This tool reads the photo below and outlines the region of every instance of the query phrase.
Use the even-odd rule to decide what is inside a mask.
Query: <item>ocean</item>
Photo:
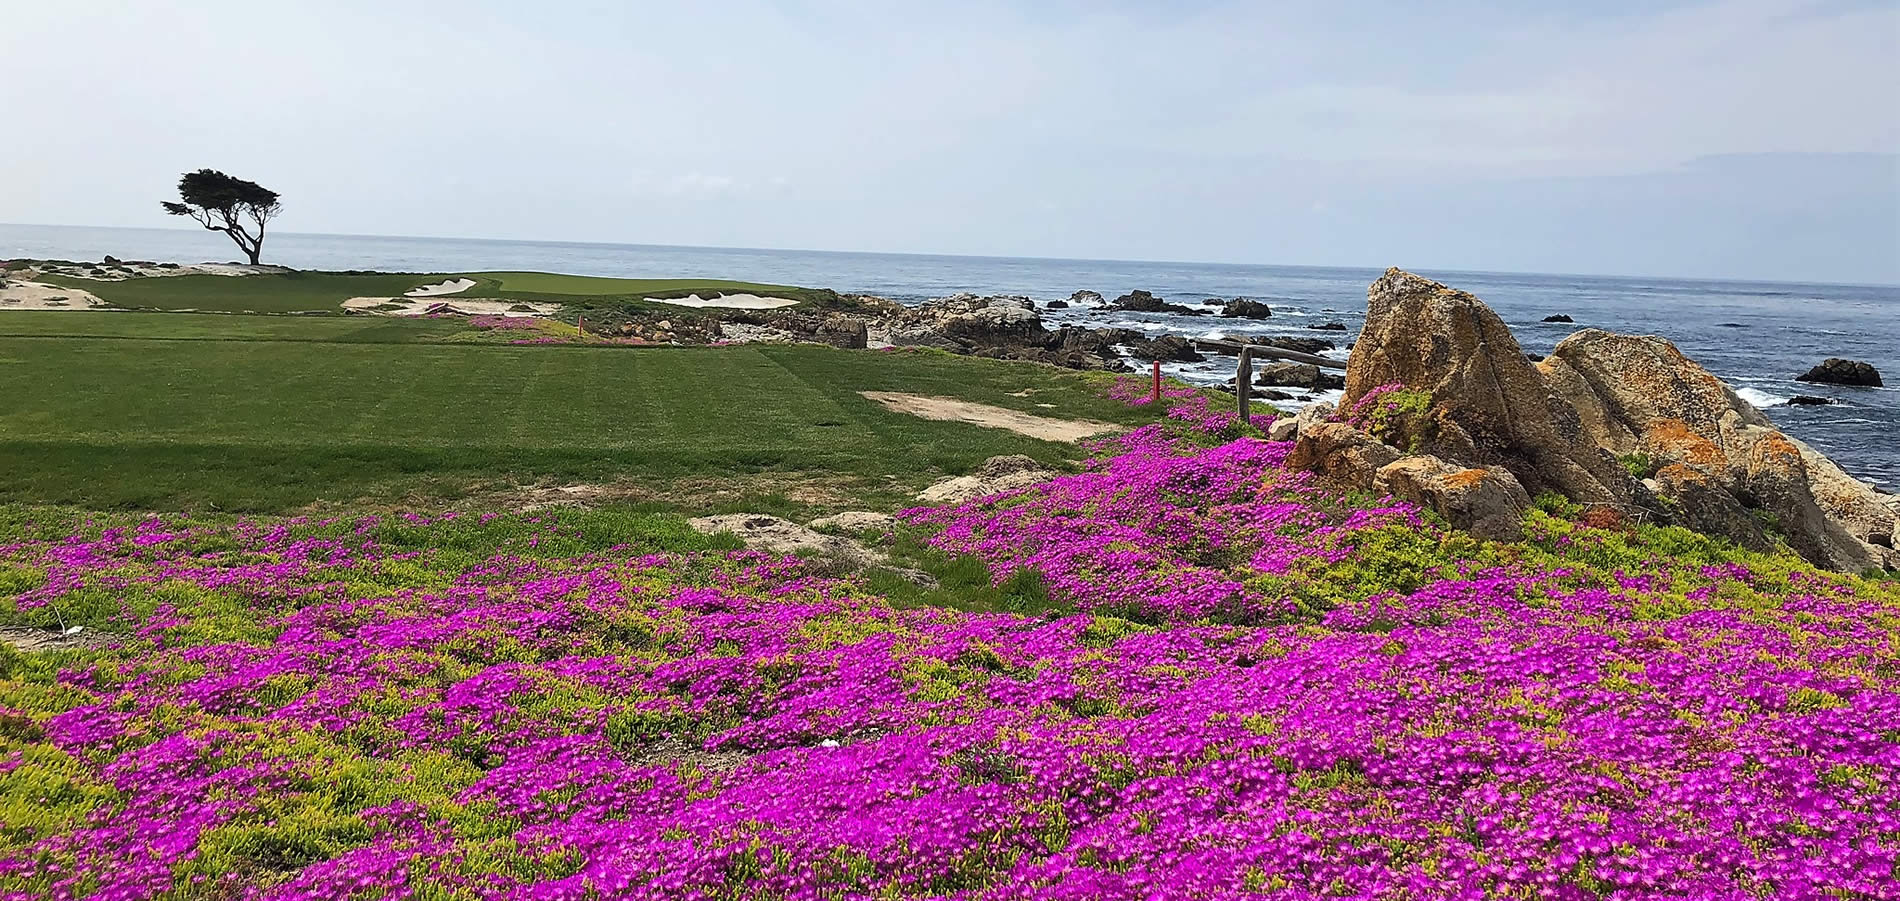
[[[305,269],[411,271],[537,270],[622,277],[712,277],[826,288],[914,302],[959,292],[1023,295],[1044,303],[1086,288],[1111,298],[1138,288],[1187,306],[1211,298],[1250,297],[1272,305],[1273,318],[1259,321],[1073,309],[1044,314],[1052,321],[1139,327],[1151,333],[1315,336],[1337,341],[1341,360],[1363,321],[1366,287],[1382,270],[1269,265],[1073,260],[366,236],[283,234],[267,238],[266,261]],[[1479,296],[1504,318],[1528,353],[1544,354],[1574,329],[1594,326],[1618,332],[1661,335],[1729,383],[1785,430],[1832,456],[1848,471],[1889,491],[1900,490],[1900,287],[1446,271],[1395,259],[1396,264]],[[127,229],[0,225],[0,258],[98,259],[108,254],[127,259],[191,262],[230,260],[236,248],[218,234],[184,229]],[[1829,356],[1869,361],[1893,384],[1884,389],[1842,388],[1795,382],[1794,377]],[[1231,358],[1168,366],[1168,371],[1190,381],[1215,384],[1233,376]],[[1831,406],[1785,406],[1795,393],[1832,398]],[[1314,331],[1307,326],[1333,322],[1347,326],[1346,332]],[[1575,324],[1543,323],[1552,314],[1570,315]]]

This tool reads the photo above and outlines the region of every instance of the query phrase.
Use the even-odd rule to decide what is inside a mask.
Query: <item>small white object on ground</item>
[[[702,298],[695,293],[684,298],[663,299],[659,298],[645,298],[649,302],[696,308],[763,309],[771,309],[795,305],[797,301],[785,298],[765,297],[753,294],[728,294],[713,298]]]
[[[405,297],[431,297],[449,295],[459,293],[477,284],[473,279],[465,278],[458,278],[415,288],[405,292]]]

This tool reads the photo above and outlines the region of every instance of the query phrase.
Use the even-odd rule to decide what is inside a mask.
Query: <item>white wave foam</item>
[[[1790,397],[1774,394],[1752,387],[1740,387],[1736,392],[1742,399],[1759,408],[1777,406],[1787,403]]]

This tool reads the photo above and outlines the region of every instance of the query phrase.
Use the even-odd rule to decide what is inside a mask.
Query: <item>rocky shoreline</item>
[[[1900,567],[1900,499],[1851,477],[1825,455],[1780,431],[1756,408],[1664,338],[1585,329],[1565,338],[1543,362],[1531,362],[1501,319],[1477,297],[1394,268],[1369,287],[1367,323],[1351,355],[1341,403],[1308,407],[1295,419],[1273,424],[1272,437],[1296,442],[1287,463],[1351,489],[1387,494],[1429,506],[1453,524],[1485,537],[1516,537],[1535,496],[1557,494],[1607,522],[1629,517],[1684,526],[1762,551],[1783,542],[1814,565],[1846,572]]]

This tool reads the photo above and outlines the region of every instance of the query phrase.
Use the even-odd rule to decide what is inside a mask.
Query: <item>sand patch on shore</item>
[[[644,298],[649,302],[696,308],[749,309],[753,310],[772,309],[795,305],[797,301],[785,298],[767,297],[751,294],[729,294],[712,298],[702,298],[695,293],[684,298],[663,299],[659,298]]]
[[[84,310],[108,306],[104,300],[84,290],[28,281],[16,281],[9,279],[0,290],[0,310]]]
[[[865,391],[860,394],[892,411],[934,420],[963,422],[985,427],[1009,430],[1031,437],[1052,441],[1072,442],[1121,427],[1100,421],[1056,419],[953,398],[925,396],[905,393]]]
[[[346,311],[382,315],[413,317],[433,314],[448,315],[523,317],[546,317],[557,313],[561,307],[557,304],[505,300],[461,299],[445,301],[430,297],[356,297],[343,301],[342,306]]]
[[[405,297],[432,297],[456,294],[466,290],[476,284],[475,280],[467,278],[458,278],[415,288],[405,292]]]

